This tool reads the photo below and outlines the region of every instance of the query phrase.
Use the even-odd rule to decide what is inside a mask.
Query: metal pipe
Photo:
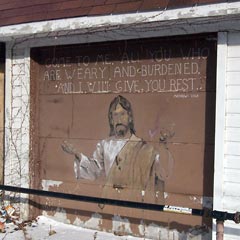
[[[190,208],[175,206],[164,205],[144,203],[120,200],[87,196],[72,194],[41,190],[26,188],[12,186],[2,185],[0,183],[0,190],[29,194],[48,197],[52,197],[72,200],[77,201],[96,203],[98,204],[105,205],[105,204],[125,207],[132,208],[143,209],[157,211],[170,212],[189,215],[202,216],[208,217],[213,219],[217,219],[217,226],[219,234],[216,235],[223,236],[223,224],[225,220],[231,220],[236,223],[240,223],[240,212],[232,213],[207,209],[198,209]],[[221,240],[224,238],[220,238],[216,240]]]
[[[223,240],[224,238],[224,221],[222,220],[218,220],[217,218],[216,223],[217,223],[216,226],[216,240]]]

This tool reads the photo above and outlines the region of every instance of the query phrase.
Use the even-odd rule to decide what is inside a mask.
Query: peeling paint
[[[190,196],[189,199],[195,203],[200,204],[202,204],[202,197],[198,196]]]
[[[194,201],[192,202],[199,204],[203,204],[201,205],[205,208],[210,208],[210,210],[213,206],[213,199],[212,197],[208,197],[204,196],[203,197],[197,196],[191,196],[189,197],[191,201]]]
[[[74,220],[73,225],[74,225],[82,227],[84,226],[84,222],[79,218],[78,217]]]
[[[91,229],[93,229],[100,230],[101,228],[102,220],[102,216],[100,214],[96,213],[94,213],[93,215],[92,213],[92,218],[91,218],[87,221],[84,223],[84,227]]]
[[[181,19],[188,19],[212,17],[211,16],[228,18],[235,14],[239,13],[239,3],[222,3],[218,4],[213,4],[206,6],[199,6],[189,7],[177,9],[170,9],[162,11],[155,12],[137,13],[113,15],[75,18],[38,22],[40,23],[30,23],[20,24],[12,26],[8,26],[0,27],[1,31],[0,36],[1,39],[8,39],[22,37],[27,35],[47,33],[64,31],[84,29],[104,27],[114,27],[118,28],[122,25],[136,24],[140,22],[140,24],[148,22],[148,23],[159,22]],[[165,24],[168,25],[169,23]]]
[[[195,227],[190,229],[188,233],[185,233],[186,239],[189,240],[210,240],[212,239],[212,235],[211,230],[204,226],[197,226]]]
[[[112,219],[112,231],[116,233],[128,234],[132,234],[132,230],[131,229],[129,220],[126,218],[122,218],[118,215],[114,215],[114,217]]]
[[[169,229],[166,227],[162,227],[157,225],[153,223],[149,224],[148,226],[144,224],[143,220],[139,226],[138,225],[139,233],[144,237],[156,240],[164,239],[165,240],[210,240],[211,238],[211,230],[207,228],[204,226],[197,226],[192,228],[187,232],[179,232],[175,229]]]
[[[171,239],[170,235],[170,232],[172,232],[167,230],[169,229],[161,227],[153,223],[152,223],[149,225],[148,226],[144,224],[143,220],[140,225],[138,227],[140,234],[145,237],[152,239],[169,239],[167,240],[173,239],[175,240],[179,238],[174,238],[174,235]]]
[[[70,224],[71,223],[69,219],[67,218],[67,214],[65,210],[61,208],[59,208],[55,211],[57,212],[52,216],[47,214],[49,213],[47,211],[43,211],[42,214],[44,216],[54,219],[54,220],[68,224]]]
[[[166,192],[164,192],[164,198],[167,199],[168,197],[168,193]]]
[[[64,182],[60,181],[46,180],[43,179],[42,182],[42,186],[43,190],[48,191],[49,189],[49,187],[54,187],[54,186],[58,187]]]

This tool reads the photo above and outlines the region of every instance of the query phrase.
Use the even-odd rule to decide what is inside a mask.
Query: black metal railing
[[[84,202],[95,203],[105,205],[109,205],[120,206],[130,208],[142,209],[155,211],[170,212],[199,216],[203,216],[212,218],[218,221],[232,220],[236,223],[240,223],[240,212],[232,213],[208,209],[198,209],[175,206],[163,205],[146,203],[120,200],[104,198],[72,194],[59,192],[41,190],[26,188],[12,186],[4,185],[0,185],[0,190],[27,194],[47,197],[51,197],[71,200]]]

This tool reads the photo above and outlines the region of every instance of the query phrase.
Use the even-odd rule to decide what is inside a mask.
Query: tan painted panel
[[[162,39],[147,39],[131,41],[99,43],[84,45],[38,48],[32,49],[31,82],[31,90],[32,102],[31,107],[32,141],[33,149],[32,158],[34,177],[31,186],[40,187],[45,183],[59,183],[52,189],[71,193],[94,196],[195,208],[202,208],[204,200],[212,197],[213,179],[215,99],[216,39],[212,36],[197,36]],[[141,218],[159,222],[159,213],[153,214],[147,211],[141,216],[142,211],[106,206],[100,211],[94,204],[81,203],[77,214],[81,214],[81,209],[106,214],[118,214],[128,217],[133,222],[139,222]],[[175,216],[175,214],[161,213],[161,225],[166,226],[173,222],[178,231],[190,228],[195,225],[209,222],[201,218]],[[59,204],[69,207],[65,201],[59,200]],[[75,219],[71,210],[69,218]],[[42,199],[41,203],[46,205],[46,200]],[[133,220],[134,215],[137,220]]]

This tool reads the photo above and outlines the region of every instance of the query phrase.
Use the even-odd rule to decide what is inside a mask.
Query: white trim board
[[[216,102],[216,115],[215,120],[216,118],[215,135],[215,148],[214,171],[214,197],[213,208],[219,210],[223,210],[223,204],[222,200],[223,194],[223,173],[224,169],[223,165],[224,161],[224,138],[226,103],[226,80],[227,58],[227,33],[223,32],[218,34],[217,62],[217,69]]]

